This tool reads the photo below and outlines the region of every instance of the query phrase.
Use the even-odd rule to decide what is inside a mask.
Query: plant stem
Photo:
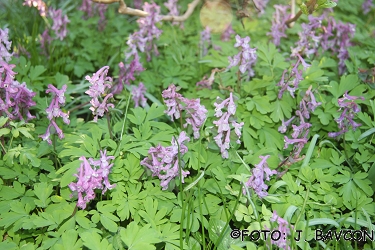
[[[108,112],[106,112],[107,123],[110,136],[110,139],[113,139],[113,137],[110,124],[110,117]]]
[[[1,137],[1,143],[0,144],[3,150],[3,153],[6,154],[7,152],[4,146],[4,137]]]
[[[77,106],[76,106],[68,111],[69,113],[84,106],[85,106],[91,102],[89,101],[88,101],[84,103]]]
[[[305,196],[303,205],[300,213],[295,223],[295,225],[297,225],[305,208],[307,201],[310,189],[310,187],[307,187],[306,191],[306,195]]]

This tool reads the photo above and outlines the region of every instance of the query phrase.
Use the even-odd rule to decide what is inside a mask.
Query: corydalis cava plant
[[[164,112],[171,117],[172,121],[175,119],[179,119],[182,115],[182,111],[185,111],[185,117],[186,123],[182,125],[185,129],[189,125],[191,125],[194,132],[194,138],[197,139],[200,137],[199,129],[203,124],[207,116],[207,110],[204,106],[200,104],[200,99],[187,99],[177,92],[176,86],[172,84],[167,89],[162,92],[162,96],[166,105],[168,109]]]
[[[218,128],[217,133],[218,133],[214,138],[215,142],[219,147],[223,158],[228,158],[229,156],[228,151],[226,151],[230,148],[231,134],[231,130],[233,127],[235,135],[238,137],[236,141],[237,144],[240,144],[241,130],[244,123],[237,123],[234,116],[236,112],[236,106],[234,102],[232,92],[229,97],[221,102],[217,102],[221,98],[217,97],[217,101],[214,103],[215,109],[215,117],[219,118],[219,120],[213,122],[216,126]],[[223,109],[227,110],[223,112]]]
[[[101,189],[103,195],[107,190],[115,187],[115,185],[111,185],[109,182],[108,176],[113,165],[108,162],[114,159],[114,156],[107,156],[106,150],[103,151],[99,151],[101,156],[99,160],[95,160],[92,158],[87,159],[83,156],[79,158],[82,162],[78,170],[78,174],[74,174],[78,178],[77,182],[73,182],[69,184],[69,188],[75,193],[77,193],[78,197],[77,207],[85,210],[87,203],[88,203],[95,198],[95,189]],[[72,193],[71,197],[74,195]]]
[[[245,186],[242,193],[246,194],[246,188],[250,188],[255,191],[255,192],[260,198],[264,198],[268,195],[267,191],[268,187],[269,186],[264,183],[265,180],[269,181],[271,176],[278,173],[277,172],[276,170],[271,170],[267,164],[267,160],[270,156],[271,155],[268,155],[264,156],[260,156],[261,160],[259,164],[255,165],[255,167],[252,171],[252,175],[245,184]]]
[[[342,98],[338,99],[338,104],[342,112],[339,118],[335,119],[335,120],[338,124],[340,131],[336,132],[332,132],[328,133],[329,138],[330,137],[337,137],[349,131],[350,126],[354,130],[362,124],[357,123],[353,120],[356,113],[360,112],[360,108],[359,105],[354,102],[354,101],[359,99],[364,101],[364,97],[360,97],[352,96],[348,95],[347,91],[346,91]]]
[[[8,63],[11,59],[14,54],[10,52],[11,46],[11,41],[8,40],[8,29],[0,30],[0,115],[6,114],[12,121],[18,119],[23,120],[26,115],[26,121],[34,118],[29,111],[31,107],[37,104],[31,99],[37,94],[26,87],[26,83],[21,84],[17,81],[14,81],[14,78],[17,73],[12,70],[16,66]]]
[[[182,131],[179,136],[176,143],[175,137],[172,139],[171,146],[165,147],[161,146],[160,144],[156,147],[151,147],[148,152],[150,156],[145,158],[141,161],[141,165],[147,167],[152,172],[152,176],[157,176],[161,181],[161,186],[163,190],[166,190],[170,181],[176,177],[180,176],[180,170],[182,178],[181,182],[184,183],[184,179],[189,173],[189,171],[184,171],[179,163],[179,161],[188,150],[187,146],[183,143],[189,142],[190,140],[186,135],[186,131]]]
[[[85,79],[91,83],[90,89],[84,93],[88,94],[92,98],[90,102],[92,106],[90,108],[94,116],[93,122],[97,122],[98,116],[103,117],[104,113],[109,111],[109,108],[114,108],[114,105],[111,103],[107,103],[108,99],[114,95],[110,93],[106,95],[106,88],[111,88],[112,78],[107,76],[108,71],[110,66],[104,66],[95,73],[94,73],[92,77],[88,76],[87,75]],[[105,95],[104,99],[100,103],[99,99],[104,95]]]
[[[53,86],[54,85],[49,84],[46,93],[52,93],[53,97],[51,102],[48,108],[46,109],[47,117],[50,121],[50,123],[47,129],[45,134],[40,136],[43,140],[49,142],[47,143],[52,144],[52,142],[50,138],[51,133],[54,133],[54,131],[51,131],[51,128],[54,128],[60,139],[63,139],[64,137],[63,131],[59,128],[56,122],[56,118],[60,117],[63,119],[64,123],[69,124],[70,122],[69,117],[69,113],[65,113],[61,110],[61,106],[65,104],[65,97],[64,95],[67,88],[67,85],[63,85],[61,89],[60,90]]]
[[[255,74],[253,67],[257,59],[256,50],[256,48],[251,48],[249,44],[250,40],[250,37],[241,38],[239,35],[236,35],[236,42],[234,46],[235,47],[240,49],[239,53],[232,58],[232,57],[228,57],[229,63],[230,63],[228,67],[227,68],[229,69],[235,66],[239,65],[239,71],[243,74],[245,74],[245,72],[248,72],[247,77],[247,79],[254,76]]]

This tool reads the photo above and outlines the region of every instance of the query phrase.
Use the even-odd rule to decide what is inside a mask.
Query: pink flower
[[[151,170],[153,176],[157,176],[161,181],[161,186],[163,190],[167,189],[170,181],[175,178],[180,176],[179,174],[180,168],[183,168],[179,164],[179,158],[178,154],[180,154],[180,160],[183,156],[188,150],[185,143],[191,140],[186,136],[186,132],[182,131],[179,136],[176,143],[174,137],[171,143],[172,145],[168,147],[164,147],[159,144],[157,147],[151,147],[149,150],[149,156],[145,158],[141,161],[141,164]],[[185,171],[181,169],[182,177],[181,183],[184,183],[184,179],[189,173],[189,171]]]

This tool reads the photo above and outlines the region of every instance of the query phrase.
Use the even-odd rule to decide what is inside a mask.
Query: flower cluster
[[[325,50],[330,50],[334,56],[335,54],[339,60],[339,74],[342,75],[346,69],[345,60],[349,58],[348,48],[353,45],[350,40],[354,37],[355,31],[355,25],[350,23],[346,24],[342,23],[338,23],[331,17],[328,21],[327,27],[324,27],[325,32],[322,37],[321,47]]]
[[[178,154],[180,154],[180,160],[182,157],[188,150],[187,146],[183,144],[191,140],[186,136],[186,132],[182,131],[179,136],[176,143],[174,138],[172,139],[171,146],[165,147],[161,146],[160,144],[156,147],[151,147],[148,152],[151,156],[144,158],[141,162],[141,164],[151,170],[153,176],[157,176],[161,181],[161,186],[163,190],[166,190],[170,181],[176,177],[178,177],[181,170],[182,181],[180,182],[184,183],[184,179],[190,172],[182,170],[182,166],[179,165],[179,159]]]
[[[93,122],[97,122],[98,116],[103,117],[104,112],[108,112],[108,108],[114,108],[114,105],[111,103],[107,103],[108,99],[114,95],[110,93],[106,95],[101,104],[98,98],[105,94],[106,88],[111,88],[112,78],[107,76],[108,71],[110,66],[104,66],[95,73],[94,73],[92,77],[86,75],[85,79],[89,81],[92,84],[89,89],[85,93],[89,95],[92,99],[90,102],[92,106],[90,108],[94,116]]]
[[[290,229],[289,223],[284,219],[279,216],[278,215],[276,211],[274,211],[272,217],[270,218],[270,222],[276,222],[278,225],[277,229],[273,229],[279,231],[283,237],[282,236],[280,240],[275,241],[271,239],[271,243],[277,246],[282,249],[289,250],[290,248],[288,245],[286,240],[287,238],[286,236],[291,234]]]
[[[247,70],[248,74],[248,78],[249,78],[255,75],[254,71],[252,68],[256,61],[257,57],[256,52],[256,48],[250,48],[249,44],[250,40],[250,37],[241,38],[239,35],[236,35],[236,42],[234,46],[235,47],[240,47],[241,49],[239,53],[232,58],[233,57],[228,57],[229,63],[228,69],[233,67],[239,65],[239,69],[242,74],[244,74]]]
[[[0,29],[0,61],[7,62],[11,61],[12,55],[14,53],[10,53],[11,47],[12,42],[10,41],[8,35],[9,31],[6,27],[4,30]]]
[[[261,15],[265,13],[265,9],[267,5],[269,0],[253,0],[254,5],[255,5],[257,10],[259,11],[259,15]]]
[[[281,45],[280,44],[280,39],[283,37],[287,37],[285,33],[285,32],[287,28],[286,21],[292,16],[289,14],[287,14],[287,11],[290,7],[287,5],[274,5],[275,11],[273,15],[272,25],[271,32],[267,33],[267,35],[271,35],[273,38],[273,43],[277,46]]]
[[[79,8],[79,10],[84,11],[86,15],[82,18],[86,19],[94,16],[96,12],[97,13],[98,13],[100,18],[98,22],[98,28],[99,30],[103,30],[105,26],[106,22],[105,13],[108,7],[108,5],[107,4],[95,3],[90,0],[83,0],[82,3],[82,4]]]
[[[64,95],[67,88],[67,85],[63,85],[61,89],[62,90],[57,89],[57,88],[50,84],[49,83],[46,93],[52,93],[53,97],[51,102],[48,108],[46,109],[47,117],[50,121],[50,123],[47,129],[45,134],[40,136],[43,140],[49,142],[47,143],[52,144],[52,142],[50,138],[51,132],[51,127],[55,127],[54,128],[60,139],[63,139],[64,137],[63,131],[59,128],[55,121],[55,118],[60,117],[63,119],[64,123],[69,124],[70,122],[69,117],[69,113],[64,113],[59,107],[65,104],[65,97]]]
[[[322,19],[323,21],[324,16],[316,17],[309,15],[309,22],[308,24],[304,23],[301,25],[302,29],[302,32],[299,32],[299,39],[296,43],[297,46],[294,48],[292,48],[292,56],[296,56],[298,54],[303,54],[307,56],[308,57],[317,53],[322,36],[317,34],[317,30],[321,27]]]
[[[354,131],[357,127],[361,126],[361,124],[357,123],[353,120],[356,113],[360,112],[360,107],[354,101],[358,99],[364,100],[364,97],[360,97],[352,96],[348,95],[347,91],[346,91],[342,98],[338,99],[338,104],[340,108],[339,110],[343,110],[339,118],[334,120],[338,123],[338,126],[340,130],[339,132],[332,132],[328,133],[329,138],[330,137],[336,137],[341,135],[345,133],[349,130],[349,126],[350,128],[351,126]]]
[[[144,71],[144,69],[140,60],[139,52],[146,52],[147,56],[147,60],[151,60],[151,56],[150,52],[153,50],[156,55],[158,55],[158,51],[156,46],[153,42],[154,38],[159,38],[162,32],[162,31],[155,26],[157,22],[161,21],[160,12],[160,7],[154,3],[150,4],[146,2],[143,7],[145,11],[149,13],[148,17],[141,18],[137,21],[141,30],[135,32],[129,36],[127,43],[129,47],[127,52],[125,54],[125,61],[130,61],[129,65],[122,62],[119,63],[120,70],[119,79],[112,92],[114,94],[120,93],[123,89],[123,84],[130,85],[130,81],[135,81],[135,74]]]
[[[244,188],[250,188],[254,190],[257,195],[261,198],[263,198],[267,196],[268,195],[267,191],[268,187],[264,182],[264,180],[270,181],[270,176],[277,174],[277,170],[271,170],[266,162],[270,155],[265,155],[267,156],[260,156],[261,160],[259,164],[255,165],[255,167],[252,171],[252,175],[245,184],[245,186],[243,189],[243,193],[246,194],[246,189]]]
[[[365,0],[362,5],[362,10],[365,15],[367,15],[375,5],[374,6],[373,0]]]
[[[58,10],[50,9],[48,13],[48,16],[52,18],[53,24],[51,29],[54,31],[55,35],[56,38],[58,38],[62,41],[67,35],[67,23],[69,23],[70,22],[67,16],[67,15],[62,16],[62,10],[60,9]],[[41,48],[42,48],[44,54],[48,55],[48,46],[55,38],[52,38],[49,33],[49,28],[46,28],[43,32],[40,39]]]
[[[145,47],[145,51],[147,55],[147,60],[149,61],[151,60],[151,56],[150,51],[151,53],[152,49],[157,56],[159,53],[156,46],[153,42],[154,38],[159,38],[162,33],[162,30],[161,30],[156,27],[156,23],[160,22],[162,19],[160,15],[160,7],[156,3],[152,3],[150,4],[146,2],[145,4],[144,2],[143,8],[145,12],[149,13],[150,14],[146,17],[138,19],[137,21],[140,28],[139,33],[140,33],[142,38],[146,41]]]
[[[207,110],[204,106],[200,104],[200,99],[188,99],[184,97],[180,94],[176,92],[177,89],[175,85],[171,84],[167,89],[162,92],[162,96],[166,105],[168,109],[164,112],[171,117],[172,121],[175,119],[179,119],[182,115],[181,112],[184,111],[186,112],[185,118],[186,122],[183,126],[186,128],[190,123],[194,132],[194,138],[197,139],[200,137],[199,129],[203,124],[207,116]]]
[[[47,6],[43,0],[25,0],[23,4],[24,5],[26,5],[30,7],[34,7],[38,9],[40,16],[46,16],[47,12]]]
[[[281,79],[277,85],[281,87],[278,94],[278,98],[281,99],[285,91],[288,90],[290,94],[293,98],[295,98],[294,93],[297,89],[300,81],[303,80],[302,74],[303,72],[302,70],[298,69],[299,65],[302,64],[305,71],[309,66],[310,68],[310,65],[306,63],[302,57],[298,54],[296,54],[297,58],[297,62],[294,64],[290,74],[288,74],[288,70],[284,70],[283,74]]]
[[[99,160],[95,160],[92,158],[87,159],[83,156],[79,158],[82,162],[78,171],[78,174],[74,174],[78,178],[77,183],[73,182],[68,185],[72,192],[77,192],[78,198],[77,207],[80,207],[81,209],[85,209],[88,202],[89,202],[95,198],[95,194],[94,189],[101,189],[103,195],[108,189],[112,189],[116,186],[109,183],[108,175],[113,164],[109,164],[109,161],[114,159],[114,156],[107,156],[106,150],[103,151],[100,151],[101,156]]]
[[[219,118],[219,120],[213,122],[218,129],[218,133],[214,138],[215,142],[220,148],[221,154],[223,158],[228,158],[228,150],[230,146],[231,127],[234,128],[235,133],[238,138],[236,142],[238,144],[240,144],[241,130],[244,124],[243,122],[239,123],[235,122],[234,116],[236,112],[236,106],[234,102],[232,93],[231,92],[229,98],[225,99],[221,103],[217,102],[214,103],[215,109],[215,117]],[[226,110],[225,112],[221,111],[225,108]],[[221,98],[217,97],[217,101]]]
[[[27,88],[26,83],[21,84],[17,81],[13,81],[16,74],[12,69],[16,66],[12,64],[8,64],[12,57],[13,53],[10,52],[11,46],[11,41],[9,41],[8,35],[9,29],[3,29],[5,30],[0,29],[0,115],[6,114],[9,118],[13,120],[17,119],[23,120],[24,115],[26,115],[26,121],[31,119],[35,117],[30,114],[29,109],[37,104],[31,99],[37,94]]]
[[[60,9],[57,10],[51,9],[49,13],[50,16],[53,20],[53,24],[52,29],[55,33],[56,37],[60,39],[62,41],[67,35],[67,29],[66,27],[67,25],[70,21],[67,16],[68,15],[62,15],[62,10]]]
[[[164,5],[169,11],[168,15],[173,16],[179,16],[179,10],[178,12],[177,1],[179,0],[168,0],[168,1],[164,3]],[[180,24],[180,28],[183,28],[183,22],[178,22],[174,21],[173,20],[172,25],[176,25]]]
[[[309,16],[309,24],[301,24],[303,31],[299,33],[300,38],[296,45],[298,45],[294,48],[292,48],[292,55],[303,54],[309,57],[317,54],[319,47],[322,47],[323,51],[331,51],[333,55],[336,55],[339,60],[339,74],[342,75],[345,71],[346,67],[345,60],[349,58],[348,47],[352,46],[351,39],[354,35],[355,31],[355,25],[351,24],[336,23],[333,17],[327,18],[327,26],[322,26],[322,20],[327,16],[324,14],[319,17]],[[323,34],[318,34],[318,30],[323,30]]]
[[[146,91],[146,88],[142,82],[140,82],[138,86],[133,86],[131,94],[132,96],[132,98],[135,104],[135,107],[141,106],[144,107],[146,106],[146,102],[147,100],[144,95]]]
[[[296,111],[296,114],[299,119],[299,125],[292,124],[293,131],[291,140],[286,136],[284,136],[284,143],[285,141],[284,149],[288,148],[289,145],[295,145],[293,151],[293,159],[298,159],[303,148],[308,141],[307,137],[309,133],[309,129],[312,125],[304,120],[310,118],[310,113],[315,111],[316,108],[322,104],[316,101],[313,91],[311,90],[312,86],[310,86],[306,92],[299,105],[299,110]],[[287,131],[287,128],[295,118],[294,116],[286,122],[282,121],[282,125],[278,129],[279,132],[284,133]]]

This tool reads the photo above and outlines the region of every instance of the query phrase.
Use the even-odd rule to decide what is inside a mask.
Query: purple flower
[[[178,154],[180,154],[180,159],[182,159],[183,155],[189,150],[184,143],[190,141],[183,130],[179,136],[176,143],[174,137],[171,143],[172,145],[168,147],[164,147],[159,144],[157,147],[151,147],[149,150],[149,156],[145,158],[141,161],[141,165],[146,167],[151,170],[153,176],[157,176],[161,181],[161,185],[163,190],[167,189],[170,181],[176,177],[180,176],[179,172],[181,168],[182,181],[180,182],[184,183],[184,179],[190,172],[182,170],[182,166],[179,165],[179,159]]]
[[[289,223],[284,219],[278,216],[277,212],[274,210],[272,217],[270,218],[270,222],[276,222],[278,226],[276,229],[276,230],[280,232],[282,236],[280,240],[275,241],[271,240],[271,243],[283,249],[290,249],[289,245],[286,240],[286,236],[291,234],[290,229]]]
[[[271,170],[266,162],[270,155],[265,155],[267,156],[258,156],[261,158],[261,162],[255,166],[252,171],[252,175],[249,179],[245,184],[245,186],[243,189],[243,193],[246,194],[246,190],[245,187],[253,189],[257,195],[261,198],[263,198],[267,196],[268,195],[267,191],[268,187],[264,182],[264,180],[270,181],[270,176],[277,174],[277,170]]]
[[[132,96],[132,98],[135,103],[135,107],[141,106],[145,108],[147,100],[144,95],[146,92],[146,88],[142,82],[140,82],[138,87],[134,86],[133,86],[131,94]]]
[[[66,24],[70,22],[67,16],[67,15],[62,16],[62,10],[60,9],[56,10],[52,9],[50,9],[49,14],[52,19],[53,19],[53,23],[52,30],[54,30],[56,37],[60,39],[62,41],[67,35],[67,29],[66,26],[68,25]]]
[[[302,64],[305,70],[309,65],[304,61],[302,57],[297,54],[297,61],[294,65],[289,75],[287,70],[284,70],[280,82],[276,85],[281,87],[278,94],[278,98],[281,99],[285,91],[288,90],[290,94],[293,98],[295,98],[294,93],[297,89],[300,81],[304,79],[303,78],[302,75],[303,71],[298,69],[299,65]]]
[[[64,137],[63,131],[59,128],[55,121],[55,119],[59,117],[63,118],[64,123],[69,124],[70,122],[69,117],[69,113],[64,113],[59,107],[65,104],[65,98],[64,94],[67,88],[67,85],[62,85],[64,86],[60,90],[53,86],[53,85],[49,84],[46,93],[52,93],[53,98],[48,108],[46,109],[47,117],[50,121],[50,123],[45,134],[40,136],[43,140],[49,142],[47,143],[52,144],[52,142],[49,137],[51,137],[49,136],[55,132],[51,132],[51,127],[53,127],[55,131],[58,135],[60,139],[63,139]]]
[[[321,27],[321,23],[324,17],[325,16],[315,17],[309,14],[309,22],[308,24],[304,23],[301,25],[303,31],[299,33],[299,39],[296,43],[297,46],[294,48],[292,48],[292,56],[296,56],[298,54],[303,54],[307,56],[308,57],[313,54],[316,54],[319,47],[320,39],[321,41],[322,36],[316,34],[317,30]]]
[[[106,88],[111,88],[112,78],[107,76],[108,71],[110,66],[104,66],[95,73],[94,73],[92,77],[86,75],[85,79],[89,81],[92,84],[89,89],[85,93],[89,95],[92,99],[90,102],[92,106],[90,108],[94,116],[93,122],[97,122],[98,116],[103,116],[104,112],[108,112],[110,108],[114,108],[114,105],[111,103],[107,103],[109,98],[113,97],[113,94],[107,94],[104,98],[102,102],[98,101],[101,96],[106,94]]]
[[[109,182],[108,176],[113,165],[108,162],[114,159],[114,156],[107,156],[106,150],[100,151],[101,157],[99,160],[95,160],[92,158],[87,159],[83,156],[79,158],[82,162],[78,171],[78,174],[74,174],[78,178],[77,183],[73,182],[68,185],[72,192],[78,192],[78,199],[77,206],[81,208],[81,209],[85,209],[88,202],[89,202],[95,198],[95,189],[102,189],[102,194],[104,194],[107,190],[115,187],[115,185],[111,185]],[[72,193],[71,197],[74,195]]]
[[[212,122],[218,128],[217,133],[218,133],[214,138],[214,140],[220,149],[223,158],[228,158],[229,156],[228,151],[227,151],[230,147],[230,142],[231,128],[234,128],[234,131],[238,138],[236,141],[237,144],[240,144],[241,130],[244,124],[243,122],[239,123],[236,122],[234,117],[236,110],[236,106],[233,100],[232,92],[229,97],[221,102],[222,103],[216,102],[214,103],[215,109],[215,116],[220,119]],[[223,109],[227,110],[223,112]]]
[[[267,35],[271,35],[273,38],[273,43],[277,46],[281,45],[280,44],[280,39],[283,37],[287,37],[285,33],[287,26],[285,23],[291,16],[290,14],[287,14],[287,11],[290,7],[287,5],[274,5],[275,11],[273,15],[272,25],[271,32],[267,33]]]
[[[146,44],[145,51],[147,55],[147,60],[149,61],[151,60],[151,56],[150,52],[154,49],[154,54],[158,55],[159,54],[156,46],[153,42],[154,38],[159,38],[162,32],[161,30],[156,27],[156,24],[161,21],[162,17],[160,15],[160,7],[156,3],[152,3],[150,4],[146,2],[143,6],[143,10],[149,14],[147,17],[141,18],[137,20],[138,24],[140,28],[139,32],[141,37],[147,41]]]
[[[265,9],[269,0],[253,0],[253,2],[259,12],[259,15],[261,15],[265,13]]]
[[[12,42],[10,41],[8,35],[9,31],[6,27],[4,30],[0,29],[0,61],[8,62],[11,60],[12,56],[13,53],[10,53],[11,47]]]
[[[229,64],[227,68],[228,69],[233,67],[239,65],[239,69],[242,74],[243,74],[247,71],[248,72],[247,79],[247,80],[251,77],[255,75],[253,68],[257,58],[256,52],[256,48],[250,48],[249,44],[247,44],[251,41],[249,37],[242,38],[238,35],[236,35],[236,42],[234,46],[235,47],[240,47],[241,51],[236,55],[232,58],[228,57]]]
[[[186,113],[185,117],[186,123],[183,125],[185,129],[189,125],[191,125],[194,132],[194,138],[197,139],[200,137],[199,129],[203,124],[207,116],[207,112],[208,112],[204,106],[200,104],[200,99],[188,99],[184,97],[180,94],[176,92],[177,89],[175,85],[171,84],[167,89],[162,92],[162,96],[166,105],[168,109],[164,112],[170,116],[172,120],[180,118],[182,110]]]
[[[347,132],[351,126],[354,131],[357,127],[361,126],[361,124],[357,123],[353,120],[356,113],[360,112],[360,107],[354,101],[359,99],[364,100],[364,97],[350,96],[346,91],[342,98],[338,99],[338,104],[342,112],[339,118],[335,119],[335,120],[338,124],[338,126],[340,130],[339,132],[332,132],[328,133],[329,138],[330,137],[336,137]]]
[[[164,3],[164,5],[169,11],[168,15],[175,16],[179,16],[179,10],[178,12],[177,1],[179,0],[168,0],[168,1]],[[180,28],[183,28],[183,22],[178,22],[174,21],[173,20],[172,25],[176,25],[180,24]]]
[[[374,6],[374,4],[372,0],[365,0],[362,5],[362,9],[364,14],[367,15]]]
[[[291,117],[289,120],[288,119],[285,123],[283,119],[282,124],[278,129],[278,131],[281,133],[285,133],[287,129],[287,128],[291,122],[295,119],[295,116]]]

